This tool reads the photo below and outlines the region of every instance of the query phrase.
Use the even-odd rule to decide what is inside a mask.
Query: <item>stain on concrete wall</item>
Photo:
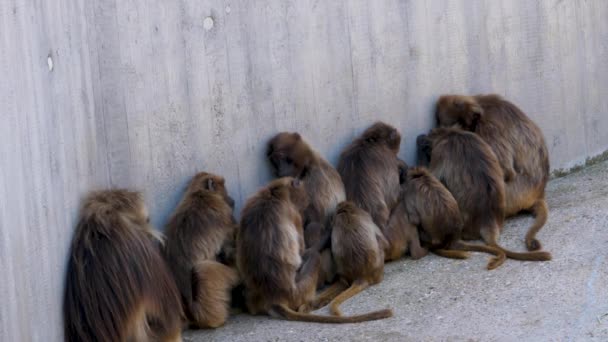
[[[0,274],[0,341],[61,341],[61,302],[66,257],[80,198],[86,190],[112,186],[142,189],[151,208],[153,222],[160,227],[178,200],[187,180],[199,169],[223,174],[240,209],[244,200],[270,177],[263,155],[266,139],[280,130],[299,131],[334,164],[341,148],[365,127],[379,119],[397,126],[404,136],[401,157],[413,162],[415,136],[432,126],[432,103],[440,93],[500,93],[519,105],[541,126],[550,148],[552,168],[568,168],[608,149],[608,2],[602,0],[576,1],[334,1],[158,0],[38,1],[7,0],[0,2],[0,116]]]

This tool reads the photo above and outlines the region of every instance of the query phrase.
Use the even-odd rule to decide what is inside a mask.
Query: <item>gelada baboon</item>
[[[69,256],[64,304],[65,337],[67,341],[180,341],[183,315],[179,294],[173,279],[162,257],[150,226],[147,210],[139,193],[124,190],[109,190],[89,193],[81,209]]]
[[[388,243],[381,232],[368,213],[351,202],[346,201],[339,204],[333,222],[332,239],[332,251],[337,267],[337,272],[342,282],[350,286],[331,301],[330,310],[333,315],[342,316],[339,307],[341,303],[354,296],[368,287],[379,283],[383,280],[384,262],[384,248]],[[368,313],[378,319],[392,317],[392,311],[388,309]]]
[[[532,121],[515,105],[497,95],[481,95],[473,96],[448,95],[440,97],[437,103],[436,118],[439,126],[444,127],[457,126],[477,134],[490,145],[496,155],[504,173],[506,202],[505,213],[507,217],[514,215],[524,210],[532,212],[535,217],[535,221],[526,234],[525,241],[528,250],[540,250],[542,246],[535,236],[547,221],[548,210],[545,198],[545,187],[549,178],[550,171],[548,153],[544,137],[538,126]]]
[[[340,175],[326,160],[311,148],[298,133],[282,132],[273,137],[268,143],[267,156],[277,177],[284,177],[289,176],[297,178],[303,181],[309,197],[309,204],[304,213],[304,234],[306,246],[310,247],[318,242],[331,229],[327,219],[333,214],[338,203],[346,199],[345,190]],[[320,283],[331,282],[335,275],[330,249],[321,252],[322,270],[320,277]]]
[[[397,204],[400,192],[399,175],[399,163],[397,156],[400,147],[401,137],[399,133],[394,127],[382,122],[377,122],[368,128],[348,146],[341,153],[337,169],[345,185],[347,199],[366,211],[370,214],[374,222],[384,233],[387,229],[391,212]]]
[[[231,290],[238,284],[237,270],[218,261],[229,263],[234,260],[234,235],[236,228],[236,222],[233,216],[234,201],[227,193],[224,178],[210,173],[202,172],[194,176],[187,188],[184,196],[166,226],[165,256],[172,270],[182,298],[187,318],[194,326],[202,328],[215,328],[224,324],[229,315]]]
[[[242,213],[241,222],[237,236],[237,265],[245,283],[247,306],[251,314],[268,314],[290,320],[327,323],[352,323],[375,319],[367,315],[346,317],[320,316],[296,311],[303,307],[308,307],[315,301],[320,259],[318,250],[325,247],[325,242],[305,251],[302,222],[302,214],[309,204],[306,188],[301,180],[291,177],[284,177],[275,180],[260,190],[247,201]]]
[[[413,259],[418,259],[424,257],[428,251],[421,247],[417,228],[408,221],[406,210],[405,203],[402,199],[403,195],[404,187],[408,166],[404,161],[398,159],[399,179],[401,186],[401,192],[400,199],[392,211],[387,226],[383,232],[385,239],[391,242],[386,245],[384,252],[385,261],[390,261],[400,259],[407,251],[411,255]]]
[[[430,153],[420,159],[429,160],[429,171],[445,185],[457,201],[463,221],[463,239],[470,240],[482,238],[489,246],[501,250],[507,257],[519,260],[526,260],[543,261],[551,259],[551,255],[543,251],[520,253],[509,251],[498,245],[498,240],[504,221],[505,196],[504,191],[504,177],[495,155],[489,145],[475,134],[454,128],[436,128],[427,136],[419,136],[417,140],[419,153]],[[505,256],[499,255],[488,264],[489,268]]]
[[[445,186],[430,173],[425,167],[412,167],[406,173],[402,195],[402,200],[408,220],[412,224],[420,228],[420,239],[424,247],[428,248],[438,255],[451,258],[466,259],[469,255],[464,251],[477,251],[489,253],[501,256],[501,258],[495,258],[488,266],[489,270],[499,266],[504,262],[505,254],[490,246],[474,245],[461,241],[463,224],[457,201]]]

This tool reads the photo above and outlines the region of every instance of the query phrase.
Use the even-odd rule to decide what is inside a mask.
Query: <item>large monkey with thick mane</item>
[[[107,190],[90,193],[86,198],[81,209],[69,256],[64,304],[65,340],[73,341],[180,341],[183,315],[178,290],[155,241],[156,235],[150,226],[147,210],[139,193],[126,190]]]
[[[548,181],[550,172],[548,152],[543,134],[538,126],[522,111],[515,105],[497,95],[486,95],[467,96],[459,95],[445,95],[440,97],[437,103],[436,112],[437,123],[441,127],[458,127],[477,134],[490,145],[497,157],[504,174],[505,186],[505,216],[512,216],[526,209],[535,215],[535,221],[526,234],[525,241],[528,250],[538,250],[542,248],[541,243],[536,239],[536,235],[546,222],[548,215],[548,210],[545,198],[545,188]]]

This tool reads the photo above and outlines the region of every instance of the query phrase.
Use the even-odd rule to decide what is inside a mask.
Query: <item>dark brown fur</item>
[[[491,247],[469,244],[461,241],[463,223],[457,201],[443,184],[438,180],[426,169],[422,167],[414,167],[407,171],[403,187],[403,204],[406,209],[408,221],[415,226],[420,227],[420,239],[424,247],[431,249],[436,254],[450,258],[465,259],[469,257],[465,251],[480,251],[495,254],[500,253]],[[505,259],[495,259],[488,267],[492,269],[498,267]]]
[[[304,234],[306,246],[310,247],[319,242],[324,235],[330,233],[329,217],[334,214],[337,204],[346,199],[345,190],[340,176],[336,170],[304,141],[298,133],[282,132],[273,137],[268,144],[267,156],[277,177],[291,176],[303,181],[309,197],[309,204],[304,213]],[[333,281],[335,274],[335,266],[332,261],[330,250],[327,249],[321,252],[321,273],[319,277],[319,285]]]
[[[322,248],[324,244],[304,251],[304,243],[302,221],[302,214],[309,204],[306,188],[302,182],[291,177],[284,177],[275,180],[260,190],[248,200],[243,211],[237,239],[237,264],[245,283],[247,307],[252,314],[269,314],[290,320],[329,323],[350,323],[373,319],[366,315],[347,317],[318,316],[296,311],[301,307],[309,305],[315,300],[320,261],[317,248]]]
[[[397,155],[400,146],[401,136],[395,128],[382,122],[377,122],[366,130],[348,146],[341,153],[337,169],[345,185],[347,199],[366,211],[370,214],[375,224],[381,229],[384,234],[393,235],[388,232],[390,215],[392,211],[398,203],[400,191],[399,180],[399,162]],[[393,247],[389,239],[388,253]]]
[[[333,315],[341,316],[340,304],[372,285],[378,284],[383,280],[384,262],[384,248],[388,243],[380,230],[367,212],[359,208],[354,203],[346,201],[339,204],[333,224],[332,237],[332,253],[335,259],[338,274],[342,282],[349,287],[332,300],[330,304],[330,310]],[[379,318],[387,318],[392,316],[392,311],[389,309],[373,312]]]
[[[172,270],[182,297],[186,313],[192,325],[202,328],[215,328],[224,324],[229,314],[231,289],[238,283],[238,276],[235,268],[219,263],[220,259],[230,263],[234,258],[234,235],[236,228],[236,222],[233,216],[234,202],[227,193],[224,178],[202,171],[192,178],[183,198],[166,226],[167,241],[165,247],[165,256]]]
[[[147,210],[139,194],[125,190],[108,190],[90,193],[84,201],[75,234],[72,242],[68,264],[64,309],[65,337],[67,341],[180,341],[183,315],[178,290],[154,240],[155,234],[149,226]]]
[[[540,251],[523,253],[518,253],[507,250],[498,245],[498,238],[504,222],[505,199],[504,192],[504,177],[495,155],[489,145],[475,134],[458,129],[446,128],[436,128],[426,137],[419,137],[418,142],[422,145],[419,149],[426,147],[430,150],[430,162],[429,169],[447,188],[457,201],[463,221],[463,239],[470,240],[482,238],[489,246],[500,250],[499,258],[504,258],[503,253],[510,258],[521,260],[550,260],[550,253]],[[497,261],[496,259],[489,264],[489,269]]]
[[[481,95],[473,96],[447,95],[440,98],[437,104],[436,117],[439,126],[444,127],[456,126],[475,133],[490,145],[496,155],[504,173],[505,185],[505,213],[507,217],[514,215],[523,210],[532,212],[535,217],[535,222],[528,230],[525,240],[528,250],[538,250],[542,248],[541,244],[535,237],[538,232],[545,224],[548,216],[548,211],[545,199],[545,188],[549,178],[549,163],[548,152],[543,134],[537,125],[533,122],[515,105],[497,95]]]

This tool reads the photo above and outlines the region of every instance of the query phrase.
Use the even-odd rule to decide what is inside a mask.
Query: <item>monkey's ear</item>
[[[215,183],[213,179],[212,178],[208,178],[205,184],[205,188],[210,191],[215,191]]]
[[[295,132],[294,131],[293,136],[296,140],[301,140],[301,135],[299,133]]]

